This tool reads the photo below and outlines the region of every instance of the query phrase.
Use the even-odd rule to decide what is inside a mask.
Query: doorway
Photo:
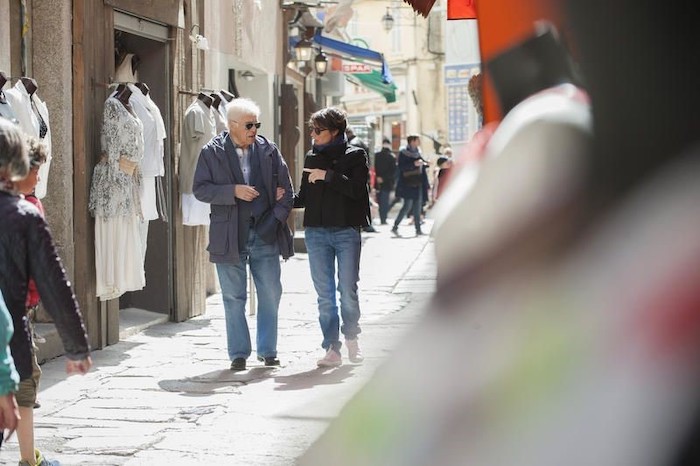
[[[157,178],[156,200],[160,213],[159,217],[148,222],[146,255],[144,264],[146,284],[142,290],[126,293],[119,298],[119,310],[133,308],[155,312],[171,316],[174,308],[173,236],[174,232],[167,220],[172,218],[171,188],[172,189],[170,138],[172,134],[170,126],[171,79],[169,61],[170,54],[168,38],[168,28],[115,10],[114,23],[115,47],[136,56],[138,82],[145,83],[148,87],[148,94],[160,110],[165,127],[164,154],[165,175]]]

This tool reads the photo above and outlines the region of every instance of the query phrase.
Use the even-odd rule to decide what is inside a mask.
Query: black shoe
[[[235,371],[241,371],[246,369],[246,362],[245,358],[235,358],[232,362],[230,368],[230,370]]]
[[[391,232],[394,236],[399,236],[398,228],[396,225],[392,227]]]
[[[366,232],[370,233],[374,233],[378,232],[372,225],[368,225],[370,226],[363,227],[363,231]]]
[[[421,230],[417,230],[416,232],[416,236],[422,236],[424,234]]]
[[[269,367],[274,366],[280,366],[280,362],[278,358],[276,357],[265,357],[259,356],[258,355],[257,360],[261,362],[264,362],[264,365]]]

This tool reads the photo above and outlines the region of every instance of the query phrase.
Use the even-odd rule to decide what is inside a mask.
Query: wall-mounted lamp
[[[303,38],[295,45],[295,55],[297,61],[310,61],[313,49],[312,43],[307,39]]]
[[[386,12],[383,16],[381,20],[383,25],[384,30],[388,32],[393,28],[395,21],[394,17],[391,14],[390,9],[391,8],[387,7]]]
[[[251,71],[247,70],[240,72],[240,77],[245,80],[248,81],[252,81],[255,77],[255,76]]]
[[[194,24],[191,28],[189,37],[197,49],[202,50],[209,50],[208,42],[207,38],[200,34],[193,35],[195,27],[199,31],[199,24]]]
[[[323,76],[327,71],[328,65],[328,61],[326,56],[321,49],[315,58],[314,61],[315,70],[318,76]]]

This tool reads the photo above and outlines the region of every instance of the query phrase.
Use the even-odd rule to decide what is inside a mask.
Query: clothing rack
[[[178,93],[183,94],[196,96],[200,94],[201,93],[217,93],[218,91],[213,89],[203,88],[202,88],[198,91],[194,91],[186,89],[178,89]]]

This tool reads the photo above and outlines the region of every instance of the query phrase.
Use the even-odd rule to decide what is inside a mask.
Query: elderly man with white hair
[[[292,187],[288,168],[276,145],[257,133],[261,125],[259,121],[260,109],[252,100],[238,97],[227,105],[227,130],[214,137],[201,151],[194,176],[193,193],[198,200],[211,204],[211,217],[208,249],[211,262],[216,264],[224,302],[228,350],[232,371],[246,370],[246,361],[252,352],[250,335],[245,314],[247,295],[247,266],[250,266],[257,293],[257,331],[256,348],[257,358],[267,366],[277,366],[281,364],[277,356],[277,315],[282,292],[280,254],[285,260],[293,255],[293,240],[286,222],[292,207]]]

